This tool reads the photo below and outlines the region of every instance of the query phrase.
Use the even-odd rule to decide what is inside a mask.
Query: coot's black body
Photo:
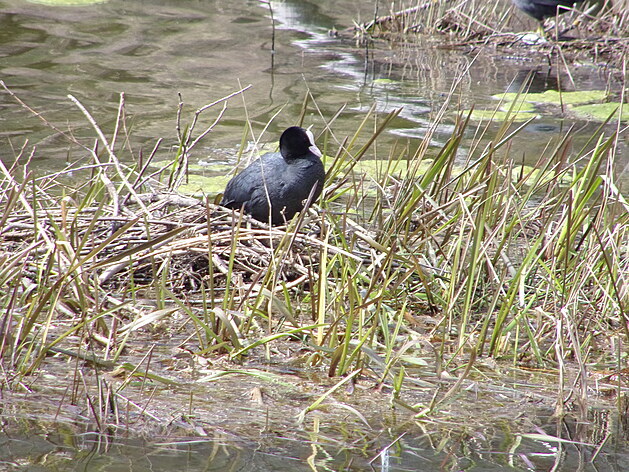
[[[325,173],[320,151],[316,147],[311,133],[302,128],[295,126],[285,130],[280,138],[280,151],[276,153],[267,153],[258,159],[229,181],[225,189],[221,205],[234,209],[242,209],[258,221],[269,222],[269,218],[273,225],[283,224],[304,208],[304,204],[314,186],[313,203],[320,195],[323,188]]]
[[[513,4],[525,13],[541,22],[546,18],[561,14],[567,11],[566,8],[569,8],[578,3],[581,3],[585,0],[512,0]]]

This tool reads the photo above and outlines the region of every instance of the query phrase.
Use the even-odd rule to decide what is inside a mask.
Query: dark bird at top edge
[[[565,13],[570,8],[579,3],[581,3],[585,0],[511,0],[514,5],[525,13],[539,21],[543,22],[546,18],[553,17],[559,14]]]
[[[303,210],[305,203],[314,187],[312,203],[320,196],[324,184],[325,172],[321,157],[321,153],[314,143],[312,132],[294,125],[285,130],[280,137],[279,152],[265,154],[251,163],[248,167],[231,179],[226,186],[221,203],[225,207],[244,211],[258,221],[279,225],[289,221],[296,213]]]

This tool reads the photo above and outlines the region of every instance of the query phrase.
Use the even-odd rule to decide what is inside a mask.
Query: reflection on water
[[[425,135],[450,93],[455,77],[464,73],[452,96],[448,111],[432,137],[432,145],[438,148],[450,135],[455,110],[472,107],[493,109],[497,104],[491,95],[518,88],[533,67],[489,54],[468,54],[458,50],[441,48],[434,39],[416,43],[382,43],[358,45],[353,41],[329,36],[330,28],[342,29],[356,20],[373,16],[372,6],[351,0],[327,1],[272,1],[269,5],[256,1],[233,2],[222,0],[126,2],[115,0],[87,7],[54,7],[30,4],[17,0],[0,0],[0,78],[24,101],[42,113],[53,124],[91,142],[95,134],[80,111],[66,97],[72,93],[88,108],[104,131],[112,133],[120,95],[124,91],[130,128],[129,147],[137,154],[141,148],[151,148],[158,137],[166,139],[161,158],[169,157],[169,145],[174,145],[178,92],[184,99],[184,123],[189,122],[194,109],[230,93],[244,85],[253,84],[245,96],[232,99],[224,118],[193,158],[211,160],[217,149],[237,151],[248,116],[251,121],[255,141],[269,121],[274,120],[262,140],[272,140],[284,128],[297,122],[305,94],[310,90],[318,106],[305,116],[306,123],[319,131],[344,104],[348,105],[332,127],[338,141],[355,130],[366,112],[375,102],[380,113],[404,107],[382,142],[408,139],[411,151]],[[27,151],[37,146],[35,157],[43,167],[57,169],[77,156],[68,154],[68,143],[4,93],[0,96],[0,154],[9,162],[29,138]],[[558,118],[542,113],[541,128],[529,127],[522,138],[526,145],[526,159],[533,164],[552,136],[540,129],[559,131],[567,129]],[[558,83],[557,74],[546,66],[535,71],[532,87],[534,91],[576,86],[566,76]],[[571,74],[578,87],[604,89],[607,75],[600,69],[581,67]],[[586,140],[597,124],[586,125],[576,140]]]
[[[563,77],[564,81],[560,80],[560,76],[553,74],[552,70],[547,68],[543,69],[539,68],[533,69],[524,69],[517,71],[513,80],[506,89],[505,92],[518,93],[523,91],[527,91],[531,93],[541,93],[548,90],[563,91],[569,91],[567,84],[570,82],[568,76]]]
[[[5,470],[54,471],[93,471],[97,470],[142,472],[199,471],[252,471],[373,470],[385,472],[460,470],[475,471],[534,470],[622,472],[629,468],[629,456],[624,438],[628,431],[614,430],[622,425],[602,412],[601,420],[584,423],[569,418],[561,420],[552,417],[551,410],[534,417],[521,417],[522,430],[530,430],[529,422],[540,422],[535,433],[501,430],[499,418],[492,418],[483,429],[469,429],[457,425],[458,432],[449,431],[446,426],[442,432],[422,433],[410,422],[399,425],[389,424],[389,429],[381,432],[366,430],[357,435],[349,425],[340,430],[329,431],[323,416],[316,433],[309,425],[285,432],[260,430],[257,439],[241,439],[228,431],[205,425],[206,436],[187,437],[172,432],[174,424],[169,425],[170,435],[162,431],[146,432],[143,438],[123,432],[98,434],[85,426],[20,419],[4,420],[0,440],[0,467]],[[592,441],[605,444],[600,449]]]

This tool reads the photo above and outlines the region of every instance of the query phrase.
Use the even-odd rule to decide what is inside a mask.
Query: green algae
[[[399,81],[394,80],[385,78],[384,78],[373,79],[373,83],[378,84],[399,84]]]
[[[478,110],[476,109],[472,111],[471,119],[475,121],[483,121],[490,120],[499,122],[500,121],[504,121],[510,119],[516,122],[524,122],[539,116],[539,114],[531,112],[506,111],[494,110]]]
[[[502,102],[497,109],[473,109],[471,115],[471,119],[477,121],[493,120],[498,121],[512,120],[515,122],[524,122],[539,117],[534,104],[524,99],[521,94],[518,98],[517,95],[510,99],[502,98]]]
[[[620,119],[620,121],[629,121],[629,105],[624,105],[619,114],[619,109],[621,108],[622,104],[618,102],[608,102],[610,103],[593,104],[570,107],[570,112],[576,116],[582,118],[599,121],[606,121],[611,115],[611,120],[614,121]]]
[[[223,192],[227,183],[231,179],[232,175],[210,175],[210,176],[191,173],[188,177],[187,182],[178,187],[178,191],[183,194],[198,196],[206,194],[217,194]]]
[[[565,92],[561,92],[553,90],[548,90],[541,93],[529,93],[524,95],[516,93],[506,93],[494,95],[494,98],[504,100],[511,103],[519,97],[524,101],[540,104],[569,105],[578,105],[601,101],[607,99],[607,92],[600,90],[581,91]]]
[[[514,116],[515,121],[523,121],[534,116],[535,105],[567,106],[566,111],[576,118],[599,121],[606,121],[621,105],[617,102],[601,103],[609,97],[605,91],[597,90],[566,92],[560,92],[551,90],[540,93],[530,93],[526,94],[508,93],[494,95],[494,98],[505,101],[498,112],[486,111],[473,111],[472,118],[476,120],[487,119],[503,120],[507,118],[510,107],[515,103],[513,110],[518,113]],[[625,107],[620,115],[615,116],[611,119],[625,121],[629,120],[629,108]]]
[[[383,159],[363,160],[354,165],[353,171],[354,175],[364,175],[374,181],[383,182],[383,176],[393,176],[405,179],[411,172],[419,177],[428,171],[433,162],[429,159],[424,159],[416,169],[414,162],[406,160],[400,160],[393,162]],[[200,175],[194,173],[194,169],[203,169],[207,170],[207,166],[195,165],[191,164],[187,183],[181,185],[178,189],[180,193],[192,196],[217,195],[222,192],[233,174],[229,173],[230,166],[220,165],[215,167],[225,168],[225,174]],[[528,165],[514,169],[511,178],[515,182],[521,174],[535,174],[540,171]],[[463,172],[465,168],[454,165],[453,172]],[[367,189],[367,195],[374,189]]]
[[[396,175],[403,177],[407,176],[409,172],[409,166],[414,165],[412,161],[404,160],[399,160],[394,162],[384,159],[376,159],[374,160],[362,160],[358,162],[354,168],[354,172],[360,174],[364,174],[374,179],[379,179],[383,174]],[[418,171],[417,171],[420,175],[427,170],[434,160],[430,159],[424,159],[420,164]]]

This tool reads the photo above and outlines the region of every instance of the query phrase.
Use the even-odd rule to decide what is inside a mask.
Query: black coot
[[[583,2],[585,0],[512,0],[513,4],[525,13],[541,22],[546,18],[561,14],[567,11],[566,8],[570,8],[575,4]]]
[[[313,203],[320,195],[323,188],[325,172],[321,158],[321,153],[314,143],[313,133],[295,125],[285,130],[280,137],[280,152],[264,154],[227,183],[221,203],[225,207],[238,210],[242,209],[258,221],[269,222],[269,218],[273,225],[283,224],[304,208],[304,204],[314,186]]]

